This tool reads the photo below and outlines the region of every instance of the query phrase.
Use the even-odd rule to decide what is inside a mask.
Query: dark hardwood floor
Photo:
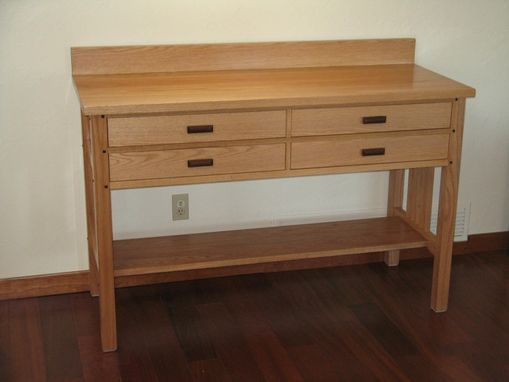
[[[102,354],[100,347],[98,316],[98,300],[85,293],[7,301],[0,302],[0,381],[275,381],[509,381],[509,255],[500,252],[460,256],[454,258],[449,312],[438,315],[429,310],[432,265],[430,260],[403,261],[398,268],[390,269],[378,264],[223,278],[119,289],[117,293],[119,348],[117,352]]]

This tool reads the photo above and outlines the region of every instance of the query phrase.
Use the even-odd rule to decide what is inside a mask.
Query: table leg
[[[465,99],[458,99],[453,104],[451,127],[452,129],[449,145],[449,165],[442,168],[437,232],[438,238],[438,250],[434,259],[432,288],[431,307],[435,312],[447,311],[452,257],[452,250],[454,234],[454,227],[456,215],[456,207],[457,199],[463,127]]]
[[[404,172],[404,170],[391,170],[389,174],[389,186],[388,197],[387,216],[394,216],[394,210],[397,208],[401,208],[403,200]],[[385,253],[384,261],[387,266],[397,266],[399,263],[399,258],[400,250],[390,250]]]
[[[426,232],[430,231],[431,216],[432,210],[433,187],[434,181],[434,173],[435,169],[431,167],[432,168],[417,168],[409,170],[407,205],[406,209],[408,217],[421,229]]]
[[[87,236],[89,267],[89,276],[90,292],[92,296],[99,296],[99,287],[97,263],[97,239],[95,227],[95,209],[94,186],[94,182],[92,152],[90,134],[91,122],[90,118],[82,113],[81,115],[82,125],[82,139],[83,151],[84,173],[86,212],[87,220]]]
[[[109,167],[107,129],[107,122],[106,118],[99,116],[92,117],[92,145],[94,168],[95,221],[96,223],[99,282],[99,291],[100,313],[101,337],[103,351],[114,351],[117,347],[115,300],[113,264],[112,235],[111,196],[109,184]]]

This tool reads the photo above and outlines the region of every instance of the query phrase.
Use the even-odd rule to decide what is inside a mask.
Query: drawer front
[[[188,115],[166,116],[133,117],[127,118],[109,118],[108,123],[108,133],[109,145],[113,147],[118,146],[144,145],[231,140],[285,137],[286,133],[286,112],[282,110],[274,111]]]
[[[110,179],[113,181],[149,179],[223,174],[281,170],[285,169],[285,144],[270,144],[266,145],[255,145],[220,147],[214,147],[173,150],[144,151],[110,154]]]
[[[292,114],[292,136],[299,136],[326,135],[373,132],[428,129],[442,129],[449,128],[451,116],[451,103],[432,103],[428,104],[397,105],[383,106],[310,109],[302,109],[294,110]]]
[[[356,137],[341,139],[341,138],[319,141],[298,142],[292,144],[291,163],[291,169],[315,168],[354,165],[433,160],[447,158],[448,152],[449,134],[434,134],[432,135],[411,135],[387,137]]]

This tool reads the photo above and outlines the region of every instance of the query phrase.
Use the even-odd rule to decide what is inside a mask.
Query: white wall
[[[79,110],[78,100],[71,79],[69,50],[72,46],[250,41],[407,37],[417,38],[416,62],[475,87],[479,96],[468,101],[459,202],[472,201],[471,233],[501,231],[509,229],[509,112],[507,96],[509,81],[509,2],[504,0],[476,1],[360,0],[338,1],[271,0],[159,1],[0,0],[0,278],[87,269],[85,220]],[[318,217],[366,209],[378,215],[385,207],[387,174],[363,174],[294,179],[231,183],[115,192],[113,199],[116,238],[270,224],[272,219],[291,217]],[[172,192],[190,192],[191,221],[170,223],[169,199]]]

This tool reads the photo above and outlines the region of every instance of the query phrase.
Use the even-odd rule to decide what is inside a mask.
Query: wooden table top
[[[361,103],[388,103],[406,101],[440,100],[475,96],[475,89],[413,64],[392,64],[390,65],[366,65],[331,67],[250,70],[236,70],[193,72],[126,74],[100,75],[75,75],[74,79],[79,95],[83,112],[88,115],[108,115],[142,113],[187,112],[205,110],[294,107],[316,105],[333,105]]]

